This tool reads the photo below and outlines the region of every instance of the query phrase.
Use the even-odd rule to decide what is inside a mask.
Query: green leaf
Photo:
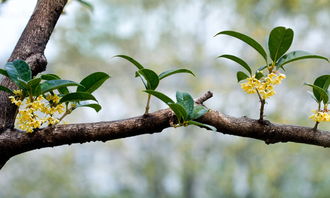
[[[137,71],[137,75],[138,73],[139,75],[144,77],[144,78],[147,82],[146,89],[151,90],[155,90],[158,86],[159,82],[159,78],[157,74],[153,71],[149,69],[141,69]]]
[[[111,77],[107,74],[103,72],[97,72],[93,73],[84,78],[84,79],[79,83],[85,87],[78,86],[80,87],[77,87],[77,92],[86,92],[91,93],[93,92],[101,86],[106,80],[110,78]]]
[[[54,74],[43,74],[43,76],[42,74],[40,78],[43,80],[54,80],[61,79],[58,75]]]
[[[171,103],[175,103],[173,100],[164,94],[160,92],[152,90],[147,90],[143,91],[145,92],[152,95],[161,100],[165,103],[167,104]]]
[[[190,117],[191,120],[194,120],[199,118],[208,112],[208,109],[203,106],[199,105],[197,105],[196,107],[195,105],[192,115]]]
[[[241,71],[237,72],[236,78],[237,76],[237,81],[239,82],[249,77],[248,75]]]
[[[65,95],[60,99],[60,103],[69,102],[75,102],[91,100],[97,101],[95,97],[91,94],[86,92],[73,92],[75,93],[70,93]]]
[[[45,75],[41,75],[41,79],[46,80],[57,80],[61,79],[58,75],[54,74],[43,74]],[[59,93],[64,94],[68,94],[69,92],[68,88],[66,87],[62,87],[58,89]]]
[[[326,91],[328,90],[330,83],[330,75],[323,75],[319,77],[314,81],[314,85],[318,86],[322,88]]]
[[[281,57],[276,64],[277,67],[276,68],[278,69],[283,67],[284,65],[289,63],[295,61],[303,59],[310,59],[314,58],[319,59],[323,59],[327,61],[329,61],[328,59],[322,56],[311,54],[309,52],[301,51],[294,51],[289,53],[288,53]]]
[[[267,64],[267,54],[262,46],[256,41],[250,37],[246,35],[242,34],[238,32],[232,31],[224,31],[217,33],[215,36],[222,34],[228,35],[236,38],[241,40],[252,47],[263,57]]]
[[[6,70],[2,69],[0,69],[0,74],[5,75],[3,76],[9,77],[9,76]]]
[[[30,88],[27,82],[23,80],[19,79],[17,79],[17,83],[16,83],[20,89],[22,89],[28,91],[30,90]]]
[[[184,107],[180,104],[174,103],[168,103],[168,105],[172,110],[175,114],[178,120],[178,122],[184,121],[187,120],[188,116],[188,114]]]
[[[294,34],[293,30],[289,28],[281,27],[277,27],[272,30],[269,37],[268,46],[270,54],[270,56],[274,63],[284,54],[285,54],[290,47],[292,43]]]
[[[193,113],[194,107],[194,101],[192,97],[189,93],[184,92],[180,92],[178,91],[177,90],[176,95],[177,104],[179,104],[183,106],[188,115],[189,118]]]
[[[99,112],[101,109],[102,108],[101,105],[94,103],[81,103],[83,104],[78,103],[77,106],[78,107],[87,107],[92,108],[97,112]]]
[[[255,78],[259,80],[263,77],[264,77],[263,73],[258,71],[257,71],[255,75]]]
[[[12,94],[10,95],[14,95],[13,91],[9,89],[6,87],[0,85],[0,91],[2,91]]]
[[[16,83],[19,82],[16,80],[20,79],[26,81],[28,81],[32,79],[32,73],[28,64],[22,60],[16,60],[12,62],[8,62],[5,66],[5,68],[7,72],[10,79]]]
[[[29,88],[32,93],[32,95],[36,96],[40,95],[41,91],[40,86],[39,86],[42,79],[40,78],[34,78],[27,82],[27,84]]]
[[[214,127],[210,125],[205,124],[195,121],[189,120],[188,123],[189,125],[193,125],[205,128],[213,131],[217,131],[218,130]]]
[[[329,100],[329,96],[327,92],[323,89],[322,88],[315,85],[310,84],[306,83],[304,84],[313,88],[313,92],[316,99],[318,103],[321,103],[323,101],[324,104],[327,104]],[[317,93],[316,95],[314,94]]]
[[[250,67],[245,61],[238,57],[233,55],[225,54],[217,57],[220,58],[226,58],[231,60],[239,64],[249,72],[249,74],[253,75],[252,74],[252,72]]]
[[[327,94],[328,92],[328,91],[330,83],[330,75],[323,75],[319,77],[314,81],[314,85],[319,87],[323,89]],[[313,89],[313,93],[316,99],[317,98],[321,98],[321,97],[318,91],[317,91]]]
[[[133,64],[139,69],[143,69],[144,68],[139,62],[132,58],[126,55],[117,55],[113,57],[119,57],[127,60]]]
[[[58,79],[59,80],[48,80],[40,84],[41,92],[42,94],[53,90],[55,89],[59,89],[64,87],[73,86],[83,86],[73,81],[66,80],[62,80]]]
[[[90,3],[84,0],[77,0],[77,1],[89,9],[91,10],[89,11],[93,11],[94,9],[93,5]]]
[[[161,73],[160,75],[159,73],[159,80],[160,80],[171,75],[179,73],[189,73],[194,76],[195,76],[193,72],[187,69],[172,69]]]

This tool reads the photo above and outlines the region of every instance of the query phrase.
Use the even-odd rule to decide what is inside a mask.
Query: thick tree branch
[[[68,0],[38,0],[37,4],[33,13],[19,40],[10,57],[8,61],[12,61],[18,59],[25,60],[30,65],[34,75],[46,69],[47,60],[44,55],[44,51],[50,37],[67,1]],[[8,99],[8,94],[1,92],[0,97],[0,132],[7,128],[12,128],[14,124],[16,112],[16,106],[10,103]],[[17,87],[7,78],[5,78],[1,81],[1,85],[12,89]]]
[[[106,141],[146,134],[158,133],[164,129],[170,127],[175,117],[173,113],[169,108],[152,113],[123,120],[104,122],[61,125],[50,127],[31,133],[27,133],[14,129],[9,129],[0,135],[0,168],[1,166],[1,161],[4,163],[13,156],[18,154],[37,149],[76,143],[84,143],[94,141]],[[218,132],[239,136],[252,138],[265,141],[268,144],[280,142],[292,142],[309,144],[326,147],[330,147],[330,133],[326,131],[316,131],[312,128],[297,126],[273,124],[266,121],[262,123],[257,120],[245,117],[237,118],[226,115],[216,111],[211,110],[197,121],[216,127]],[[196,100],[201,104],[210,97],[210,91],[208,93]]]

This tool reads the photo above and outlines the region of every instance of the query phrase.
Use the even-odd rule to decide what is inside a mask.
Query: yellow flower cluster
[[[316,110],[311,112],[315,113],[309,117],[311,119],[316,122],[330,122],[330,116],[329,112],[325,111],[318,111]]]
[[[262,99],[266,99],[274,95],[275,95],[274,86],[280,84],[282,80],[286,78],[287,77],[283,74],[273,72],[264,77],[262,77],[262,78],[258,80],[255,76],[248,78],[247,77],[247,82],[241,84],[241,88],[247,93],[250,94],[259,93],[259,94]]]
[[[47,95],[45,99],[43,96],[39,96],[32,100],[28,98],[22,100],[22,90],[15,90],[14,92],[15,96],[11,96],[9,97],[12,103],[16,105],[19,109],[18,114],[16,119],[19,128],[27,132],[33,132],[33,130],[42,127],[43,124],[48,125],[54,125],[60,122],[60,120],[54,116],[59,116],[65,112],[65,107],[63,104],[59,104],[60,97],[56,94],[52,95]]]

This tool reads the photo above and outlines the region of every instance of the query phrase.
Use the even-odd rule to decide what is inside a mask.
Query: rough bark
[[[76,143],[84,143],[94,141],[106,141],[146,134],[158,133],[167,128],[175,121],[175,117],[170,109],[166,109],[145,115],[122,120],[105,122],[87,123],[60,125],[54,127],[50,127],[31,133],[27,133],[14,129],[8,129],[0,135],[0,162],[3,162],[18,154],[37,149]],[[220,133],[233,135],[252,138],[264,141],[265,143],[270,144],[281,142],[292,142],[308,144],[326,147],[330,147],[330,134],[328,131],[314,130],[313,128],[297,126],[275,124],[268,122],[261,123],[257,120],[245,117],[237,118],[226,115],[216,111],[210,110],[208,113],[201,117],[198,121],[214,126]]]
[[[29,63],[30,66],[34,75],[45,70],[46,69],[47,61],[44,55],[44,51],[50,37],[67,1],[68,0],[38,0],[34,11],[30,19],[14,49],[8,61],[12,61],[18,59],[24,60]],[[0,132],[7,128],[13,128],[16,114],[16,106],[10,103],[8,99],[8,95],[2,92],[0,95]],[[12,89],[17,87],[7,78],[1,80],[1,85]]]

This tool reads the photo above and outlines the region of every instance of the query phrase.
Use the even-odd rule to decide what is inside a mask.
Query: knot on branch
[[[31,68],[33,76],[37,75],[37,74],[42,72],[46,70],[47,62],[47,60],[43,53],[36,53],[38,54],[33,54],[30,56],[25,60],[29,65]]]

